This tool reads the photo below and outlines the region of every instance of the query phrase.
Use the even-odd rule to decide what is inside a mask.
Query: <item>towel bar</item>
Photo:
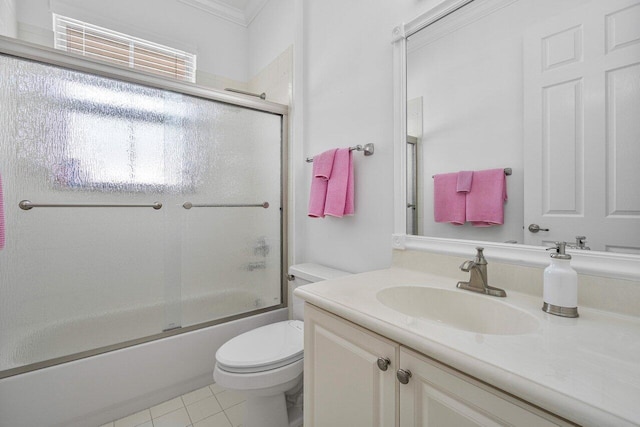
[[[216,208],[221,207],[225,208],[228,207],[261,207],[266,209],[270,206],[268,202],[264,202],[260,204],[194,204],[190,202],[186,202],[182,205],[184,209],[190,209],[196,207],[212,207]]]
[[[153,204],[75,204],[71,203],[67,204],[56,204],[38,203],[34,203],[28,200],[23,200],[17,205],[23,210],[30,210],[37,207],[39,208],[43,207],[64,208],[68,207],[77,208],[120,208],[143,207],[151,207],[156,210],[162,209],[162,203],[158,202],[154,202]]]
[[[512,175],[512,168],[506,168],[504,169],[504,173],[507,177],[508,176]],[[434,175],[432,175],[432,178],[436,176]]]
[[[350,151],[363,151],[365,156],[369,156],[374,154],[374,144],[372,143],[368,143],[363,146],[362,145],[358,145],[350,147],[349,148]],[[309,163],[313,162],[313,157],[307,157],[305,162]]]
[[[263,100],[267,99],[266,98],[266,93],[257,94],[255,93],[245,91],[231,88],[226,88],[223,90],[251,96],[257,97]]]

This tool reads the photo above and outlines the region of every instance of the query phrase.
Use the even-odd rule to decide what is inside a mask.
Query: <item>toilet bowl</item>
[[[213,376],[216,383],[224,388],[244,393],[246,397],[244,427],[301,427],[303,420],[302,414],[303,352],[304,341],[303,306],[302,302],[292,295],[293,288],[301,285],[346,275],[350,273],[314,264],[301,264],[290,267],[289,274],[294,278],[289,287],[291,315],[294,319],[263,326],[239,335],[223,344],[216,353],[216,363]]]

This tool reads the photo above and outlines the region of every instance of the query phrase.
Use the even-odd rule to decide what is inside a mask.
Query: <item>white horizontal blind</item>
[[[100,27],[53,13],[53,22],[55,38],[55,48],[131,68],[183,81],[195,82],[196,55],[192,54]]]

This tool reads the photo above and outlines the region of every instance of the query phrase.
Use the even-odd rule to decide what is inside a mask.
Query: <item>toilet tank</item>
[[[293,295],[293,291],[299,286],[340,277],[352,274],[351,273],[312,263],[305,263],[289,266],[288,298],[289,304],[289,319],[303,320],[304,312],[304,301]]]

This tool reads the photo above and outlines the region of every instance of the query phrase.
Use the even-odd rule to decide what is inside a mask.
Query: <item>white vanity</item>
[[[439,426],[506,425],[529,426],[563,425],[619,426],[640,424],[640,363],[640,318],[581,306],[579,319],[557,317],[543,312],[541,297],[510,290],[509,281],[522,280],[525,290],[536,293],[541,280],[540,270],[489,263],[489,274],[494,273],[494,283],[507,289],[507,298],[498,298],[456,289],[455,284],[462,276],[456,268],[460,258],[433,254],[396,251],[392,268],[304,286],[295,292],[305,300],[305,426]],[[451,275],[432,274],[430,270],[440,273],[451,266]],[[633,292],[628,298],[638,298]]]

